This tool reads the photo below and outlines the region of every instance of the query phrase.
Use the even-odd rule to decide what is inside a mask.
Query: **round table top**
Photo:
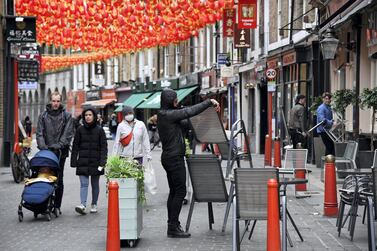
[[[283,185],[296,184],[303,184],[308,183],[308,180],[303,178],[287,178],[289,177],[285,178],[286,177],[282,178],[279,178],[279,183]]]

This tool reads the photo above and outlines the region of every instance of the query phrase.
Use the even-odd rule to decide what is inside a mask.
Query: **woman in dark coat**
[[[71,159],[71,166],[76,168],[76,175],[78,175],[80,179],[80,194],[81,204],[74,209],[82,215],[86,214],[86,205],[89,182],[89,175],[91,178],[92,196],[92,200],[90,212],[95,214],[97,211],[97,204],[99,193],[99,176],[104,174],[104,168],[107,158],[107,142],[105,133],[102,127],[98,126],[96,119],[97,117],[95,109],[88,107],[82,113],[83,125],[78,127],[76,131],[73,143]]]

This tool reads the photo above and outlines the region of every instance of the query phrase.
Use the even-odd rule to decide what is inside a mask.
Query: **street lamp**
[[[330,27],[329,30],[328,28],[323,36],[323,39],[320,41],[321,49],[324,61],[325,60],[333,60],[335,57],[336,51],[339,43],[339,39],[336,38],[332,29]]]

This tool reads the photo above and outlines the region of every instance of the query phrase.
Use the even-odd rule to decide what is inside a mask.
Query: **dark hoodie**
[[[161,108],[158,114],[158,120],[157,125],[159,133],[160,138],[162,143],[162,158],[169,158],[178,156],[183,157],[185,153],[185,146],[183,137],[182,128],[181,122],[202,112],[212,105],[212,103],[209,99],[202,102],[194,106],[188,107],[182,109],[178,109],[174,107],[174,101],[177,97],[176,92],[171,89],[167,88],[162,91],[161,96]]]
[[[72,147],[71,164],[72,167],[77,167],[76,171],[76,175],[83,175],[87,176],[94,175],[102,175],[105,171],[98,172],[98,166],[104,167],[106,163],[107,159],[107,142],[105,133],[102,127],[98,126],[96,122],[97,114],[94,108],[89,107],[85,109],[82,113],[83,125],[79,127],[76,131]],[[93,122],[88,124],[85,120],[85,113],[89,110],[93,112]]]
[[[42,150],[50,149],[53,150],[61,150],[63,159],[68,156],[68,151],[73,134],[73,123],[71,114],[65,111],[64,107],[61,105],[57,110],[53,110],[50,103],[48,104],[45,111],[39,116],[36,134],[37,144],[39,149]]]

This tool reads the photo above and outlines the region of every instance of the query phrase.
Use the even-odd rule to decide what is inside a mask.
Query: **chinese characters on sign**
[[[234,47],[237,48],[250,48],[250,29],[239,29],[236,27],[235,26],[234,41]]]
[[[238,28],[241,29],[255,29],[257,25],[257,5],[256,0],[239,0],[238,11]]]
[[[19,60],[18,63],[18,88],[21,89],[37,89],[37,86],[39,78],[39,66],[38,61],[34,60]]]
[[[234,33],[235,15],[235,9],[224,9],[223,16],[223,36],[226,37],[233,37]]]
[[[35,17],[6,17],[6,39],[8,42],[15,43],[21,43],[36,42],[36,21]]]
[[[98,62],[95,63],[95,74],[98,75],[103,75],[104,73],[104,66],[103,62],[98,61]]]

